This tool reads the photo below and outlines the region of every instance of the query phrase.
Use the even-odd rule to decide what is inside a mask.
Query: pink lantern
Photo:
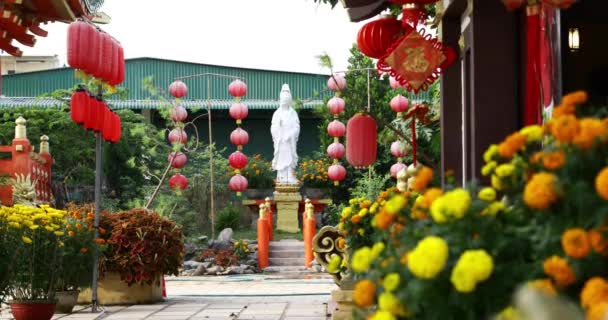
[[[391,88],[395,90],[400,88],[404,88],[395,78],[391,76],[389,79],[390,85]]]
[[[235,169],[239,170],[244,169],[248,162],[248,159],[246,155],[239,151],[235,151],[228,158],[230,166]]]
[[[401,158],[405,157],[407,154],[407,150],[405,149],[405,145],[400,141],[396,141],[391,144],[391,153],[394,157]]]
[[[183,190],[187,188],[188,186],[188,181],[186,177],[178,173],[174,175],[169,179],[169,184],[171,189],[178,189]]]
[[[240,195],[240,193],[248,189],[248,182],[246,178],[239,174],[237,174],[230,179],[229,183],[229,187],[232,191],[237,192],[237,195]]]
[[[172,130],[171,130],[169,134],[168,138],[171,144],[178,144],[176,143],[186,144],[188,138],[186,132],[181,128],[176,128]]]
[[[345,148],[343,144],[337,142],[333,142],[335,143],[330,144],[327,149],[327,153],[331,158],[336,159],[340,159],[344,156],[345,152]]]
[[[184,153],[180,152],[173,152],[169,154],[167,161],[171,163],[172,167],[178,169],[183,168],[186,164],[187,160],[187,156]]]
[[[232,132],[230,136],[230,141],[233,145],[240,146],[248,144],[249,140],[249,136],[247,132],[241,128],[238,128],[233,131]]]
[[[339,181],[343,181],[346,177],[346,170],[342,165],[338,164],[333,164],[335,165],[330,166],[328,170],[328,176],[332,181],[333,179],[335,186],[339,185]]]
[[[403,163],[399,162],[400,163],[396,163],[391,166],[390,171],[391,177],[396,178],[397,178],[398,173],[407,167],[408,166]]]
[[[185,83],[179,80],[175,80],[169,87],[169,90],[170,94],[176,98],[181,98],[187,95],[188,93],[188,89]]]
[[[346,132],[346,126],[341,122],[337,120],[333,120],[328,126],[328,134],[332,137],[336,138],[344,136]]]
[[[242,119],[246,118],[248,114],[248,108],[245,104],[239,103],[235,103],[230,107],[229,112],[230,116],[234,119],[236,119],[236,124],[240,124],[242,123]]]
[[[327,85],[331,91],[332,90],[334,92],[338,92],[343,90],[346,86],[346,80],[344,76],[339,74],[334,74],[333,76],[328,79]]]
[[[247,85],[242,81],[237,79],[232,82],[229,86],[228,90],[230,95],[234,97],[239,98],[245,96],[247,93]]]
[[[334,97],[328,101],[328,107],[331,113],[335,116],[339,115],[340,113],[344,111],[345,107],[345,102],[342,98],[336,97]]]
[[[397,112],[399,117],[402,112],[407,111],[409,104],[409,100],[405,97],[401,95],[397,95],[391,100],[390,105],[391,109],[395,112]]]
[[[170,110],[172,120],[176,122],[183,122],[187,119],[188,115],[188,114],[187,110],[183,107],[179,105],[177,105],[173,107],[171,111]]]

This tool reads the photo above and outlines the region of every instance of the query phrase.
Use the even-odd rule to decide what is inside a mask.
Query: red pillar
[[[260,207],[260,216],[257,223],[258,250],[258,264],[261,269],[268,267],[269,255],[269,238],[268,227],[269,229],[268,221],[265,216],[265,205],[261,204]]]

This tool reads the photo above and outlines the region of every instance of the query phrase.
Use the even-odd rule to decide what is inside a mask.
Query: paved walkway
[[[90,308],[76,307],[77,312],[70,315],[58,314],[52,319],[71,320],[182,320],[201,320],[205,319],[216,320],[232,320],[236,319],[249,320],[328,320],[330,292],[337,288],[329,277],[317,277],[306,279],[287,279],[282,277],[263,275],[248,275],[246,276],[211,277],[189,277],[167,278],[167,299],[162,303],[150,305],[118,306],[103,307],[103,312],[96,314],[90,313]],[[11,319],[5,309],[0,315],[0,319]]]

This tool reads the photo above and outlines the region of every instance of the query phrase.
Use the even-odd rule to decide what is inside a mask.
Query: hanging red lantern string
[[[248,109],[246,105],[240,102],[241,98],[247,94],[247,85],[239,79],[238,79],[231,82],[228,88],[229,94],[234,97],[236,102],[232,104],[229,110],[229,115],[236,120],[237,128],[231,133],[230,138],[231,143],[237,147],[237,151],[233,152],[229,157],[229,164],[234,169],[236,174],[229,180],[229,188],[236,193],[239,198],[242,192],[246,190],[248,186],[248,182],[246,178],[241,175],[241,170],[247,166],[248,160],[247,156],[241,152],[243,146],[249,142],[249,134],[239,126],[242,124],[242,119],[246,118],[248,114]]]
[[[338,186],[340,181],[344,180],[346,174],[346,170],[343,166],[339,164],[339,160],[343,158],[346,152],[344,145],[339,142],[339,138],[345,135],[346,131],[345,125],[338,120],[339,116],[345,109],[345,101],[340,96],[341,91],[346,88],[346,80],[344,76],[337,74],[333,74],[328,80],[328,88],[335,93],[335,96],[329,100],[327,106],[330,112],[333,116],[335,120],[330,123],[327,128],[329,134],[333,139],[333,143],[328,146],[327,151],[328,156],[333,159],[333,165],[328,168],[328,176],[334,183],[334,185]]]

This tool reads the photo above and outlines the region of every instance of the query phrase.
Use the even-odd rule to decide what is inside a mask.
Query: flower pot
[[[329,193],[329,189],[313,188],[303,188],[303,196],[309,199],[322,199],[327,197]]]
[[[74,307],[77,303],[78,297],[80,290],[71,290],[69,291],[60,291],[56,292],[55,296],[57,300],[55,311],[58,313],[71,313]]]
[[[107,272],[104,277],[99,279],[98,286],[98,303],[105,305],[116,305],[137,304],[154,303],[163,301],[163,292],[161,284],[161,276],[156,276],[153,284],[149,285],[144,283],[138,284],[133,284],[130,286],[125,282],[121,280],[120,274],[113,272]],[[92,292],[90,288],[82,290],[78,298],[78,304],[91,304]]]
[[[273,193],[273,189],[247,189],[244,193],[247,198],[250,199],[264,199],[267,197],[272,197]]]
[[[11,311],[13,316],[15,320],[49,320],[53,317],[55,310],[55,303],[50,303],[47,301],[19,301],[17,302],[10,302]]]

